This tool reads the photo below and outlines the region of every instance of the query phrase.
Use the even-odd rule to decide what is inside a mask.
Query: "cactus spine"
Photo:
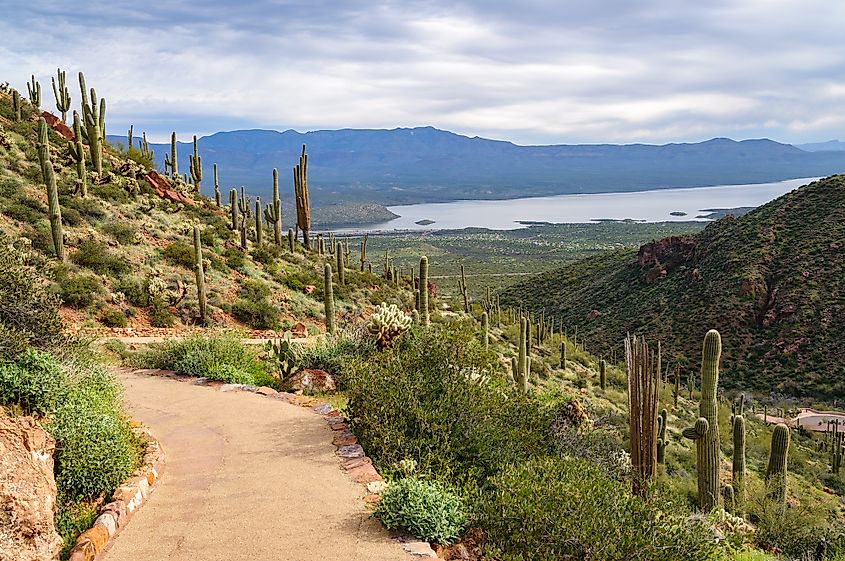
[[[97,174],[102,174],[102,165],[103,143],[106,137],[105,130],[105,123],[106,103],[105,98],[100,99],[98,104],[96,93],[94,88],[90,88],[90,103],[83,73],[79,72],[79,80],[81,92],[82,118],[85,128],[91,155],[91,162]]]
[[[665,464],[665,450],[669,440],[666,438],[667,418],[667,411],[664,407],[660,412],[658,419],[658,428],[657,451],[657,460],[658,464]]]
[[[215,162],[213,165],[213,178],[214,186],[215,202],[217,207],[221,207],[221,193],[219,189],[218,172],[218,167]]]
[[[324,308],[326,319],[326,329],[328,334],[334,334],[335,330],[334,317],[334,305],[332,281],[332,268],[330,263],[325,263],[324,268]]]
[[[273,170],[273,196],[272,203],[267,205],[265,209],[265,218],[268,224],[273,224],[274,237],[274,241],[277,246],[282,246],[282,212],[281,203],[279,195],[278,178],[278,172],[275,167]]]
[[[57,78],[51,78],[54,94],[56,101],[56,109],[61,112],[62,121],[66,123],[67,115],[71,105],[71,98],[66,83],[66,73],[60,69],[57,69]]]
[[[54,249],[56,257],[59,261],[64,261],[63,232],[58,192],[52,163],[50,159],[48,128],[45,119],[40,117],[39,128],[38,155],[42,171],[42,175],[48,191],[48,210]]]
[[[605,391],[606,388],[606,361],[603,359],[601,359],[599,365],[599,376],[600,388]]]
[[[293,171],[297,220],[297,225],[303,234],[304,245],[310,248],[310,239],[311,217],[310,202],[307,179],[307,161],[306,146],[303,144],[299,162],[295,167]]]
[[[714,509],[718,504],[720,489],[720,471],[718,417],[718,406],[716,397],[721,349],[721,339],[718,331],[710,330],[705,336],[702,355],[701,378],[701,397],[699,407],[699,418],[694,427],[684,429],[683,436],[696,441],[697,459],[698,492],[699,506],[702,511],[708,512]]]
[[[420,259],[419,272],[420,270],[420,281],[419,285],[420,295],[420,314],[423,325],[429,325],[430,321],[429,304],[428,279],[428,260],[426,256],[422,256]]]
[[[741,415],[735,415],[733,421],[733,446],[732,469],[732,484],[734,495],[734,500],[737,508],[741,513],[745,500],[746,490],[745,481],[745,428],[744,417]]]
[[[36,110],[40,110],[41,98],[41,87],[33,74],[31,77],[31,82],[27,84],[28,96],[31,104]]]
[[[73,115],[73,129],[75,137],[74,141],[68,143],[68,148],[72,158],[75,162],[76,166],[77,179],[76,184],[76,192],[83,198],[87,196],[87,173],[85,163],[85,155],[82,137],[81,121],[78,113],[74,110]]]
[[[255,237],[257,246],[261,246],[263,243],[263,233],[262,212],[262,207],[260,197],[256,197],[255,204],[255,223],[256,235]]]
[[[481,316],[482,342],[484,349],[489,349],[489,321],[488,317],[487,312],[483,312]]]
[[[787,466],[788,450],[790,442],[790,435],[788,427],[781,423],[776,426],[772,435],[770,456],[766,475],[767,495],[781,510],[785,508],[786,504],[787,486]]]
[[[199,226],[195,225],[193,228],[194,255],[194,265],[197,287],[200,315],[200,323],[205,325],[207,317],[207,299],[205,287],[205,280],[200,231]]]

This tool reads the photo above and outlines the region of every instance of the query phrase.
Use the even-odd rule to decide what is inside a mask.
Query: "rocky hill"
[[[577,328],[579,340],[585,340],[590,351],[608,353],[620,344],[627,331],[661,339],[671,358],[694,371],[703,335],[709,328],[718,328],[725,339],[724,376],[719,381],[728,387],[829,397],[845,397],[845,346],[841,345],[845,324],[845,176],[833,176],[798,189],[739,218],[728,217],[711,224],[698,234],[664,239],[644,245],[639,249],[604,253],[519,283],[504,292],[501,302],[561,316],[571,333]]]

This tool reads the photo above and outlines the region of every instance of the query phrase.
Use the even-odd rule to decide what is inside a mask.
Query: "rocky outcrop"
[[[298,371],[283,381],[282,385],[286,391],[298,392],[302,391],[311,392],[332,392],[336,390],[336,386],[332,377],[325,371],[314,369],[304,369]]]
[[[75,135],[73,131],[58,117],[49,112],[43,111],[41,115],[49,126],[56,132],[67,140],[71,142],[75,141]]]
[[[0,407],[0,561],[52,561],[58,558],[62,542],[54,526],[57,491],[53,473],[53,453],[56,443],[32,417],[11,417]]]
[[[196,202],[190,197],[172,189],[170,182],[155,170],[151,170],[145,174],[144,178],[152,187],[158,197],[163,198],[175,203],[181,203],[191,207],[196,206]]]
[[[640,247],[638,254],[638,264],[644,271],[641,275],[641,280],[647,284],[651,284],[665,277],[670,271],[691,260],[697,246],[697,240],[690,236],[674,236],[657,241],[651,242]]]

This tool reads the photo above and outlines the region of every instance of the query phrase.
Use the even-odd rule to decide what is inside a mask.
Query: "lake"
[[[623,220],[627,219],[649,222],[707,220],[696,216],[708,214],[704,209],[721,209],[759,206],[818,178],[804,178],[763,184],[723,185],[709,187],[665,189],[638,192],[564,195],[503,200],[472,200],[387,207],[401,217],[391,221],[347,230],[359,232],[366,231],[459,229],[473,227],[503,230],[525,227],[521,222],[586,223],[604,219]],[[420,225],[415,222],[431,220],[432,224]],[[671,215],[672,212],[686,215]]]

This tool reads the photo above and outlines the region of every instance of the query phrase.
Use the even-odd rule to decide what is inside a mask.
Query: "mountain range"
[[[704,142],[659,145],[629,144],[520,146],[510,142],[465,136],[429,127],[383,130],[345,129],[307,132],[260,130],[222,131],[197,140],[204,166],[203,192],[212,193],[212,163],[218,163],[221,189],[244,185],[251,194],[267,197],[272,189],[271,170],[278,167],[284,193],[292,192],[292,171],[304,143],[309,154],[309,185],[315,207],[353,203],[403,204],[471,199],[501,199],[562,194],[631,191],[678,187],[754,183],[827,175],[845,170],[845,151],[808,151],[766,139],[737,141],[719,137]],[[178,142],[180,172],[189,170],[190,142]],[[152,144],[159,167],[163,166],[164,155],[170,151],[170,144]],[[126,144],[126,137],[110,136],[109,141]]]

